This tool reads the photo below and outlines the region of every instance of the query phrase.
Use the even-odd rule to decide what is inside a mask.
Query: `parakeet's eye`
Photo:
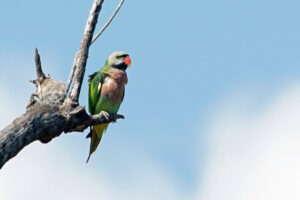
[[[123,55],[116,56],[117,59],[121,58],[125,58],[130,55],[126,54],[123,54]]]

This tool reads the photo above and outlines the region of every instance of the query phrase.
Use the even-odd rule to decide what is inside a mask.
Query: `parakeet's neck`
[[[118,69],[112,68],[106,72],[104,73],[107,74],[108,74],[110,78],[114,79],[114,80],[120,84],[124,84],[124,85],[128,83],[128,80],[126,72]]]
[[[124,71],[113,67],[108,65],[108,62],[106,62],[104,67],[100,70],[102,73],[106,74],[111,78],[113,79],[120,84],[124,84],[124,85],[128,83],[127,73]]]

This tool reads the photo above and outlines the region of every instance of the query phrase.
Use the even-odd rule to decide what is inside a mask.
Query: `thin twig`
[[[38,52],[38,50],[39,49],[35,48],[35,52],[34,57],[35,57],[35,61],[37,76],[38,79],[43,79],[45,78],[45,74],[43,73],[41,65],[40,56]]]
[[[96,26],[99,13],[102,7],[103,1],[105,0],[94,0],[93,6],[92,7],[86,24],[84,33],[82,39],[80,49],[76,59],[76,63],[73,86],[69,96],[73,102],[78,102],[79,97],[82,83],[85,71],[88,56],[89,50],[93,36],[94,31]]]
[[[117,7],[111,16],[108,20],[96,35],[92,40],[91,44],[93,44],[96,40],[104,31],[109,25],[112,21],[118,12],[124,2],[124,0],[121,0]]]
[[[78,51],[75,55],[73,63],[71,69],[68,80],[66,86],[65,93],[65,97],[66,97],[69,91],[71,84],[73,80],[74,74],[76,68],[76,64],[78,55],[79,52]]]

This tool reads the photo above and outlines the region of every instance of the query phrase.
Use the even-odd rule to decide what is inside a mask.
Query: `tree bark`
[[[9,125],[7,127],[0,131],[0,170],[8,160],[15,156],[27,145],[34,141],[38,140],[43,143],[47,143],[64,132],[66,133],[74,131],[83,131],[90,126],[110,122],[114,122],[118,119],[125,117],[121,115],[109,115],[109,117],[101,113],[97,115],[88,115],[83,106],[79,106],[78,101],[85,70],[89,50],[97,21],[98,16],[102,6],[103,0],[94,0],[86,25],[82,39],[79,52],[75,55],[75,67],[71,69],[71,74],[68,83],[74,81],[72,89],[69,96],[67,96],[68,89],[64,83],[60,81],[54,81],[43,73],[41,62],[37,49],[35,51],[35,59],[37,78],[38,79],[30,81],[36,85],[36,93],[32,94],[26,109],[26,113],[25,113],[16,119]],[[76,70],[73,78],[72,70]]]

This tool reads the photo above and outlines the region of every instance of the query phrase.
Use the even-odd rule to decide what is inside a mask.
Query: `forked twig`
[[[93,44],[97,39],[104,31],[109,25],[112,21],[120,9],[122,5],[124,2],[124,0],[121,0],[117,7],[111,16],[108,20],[96,35],[92,40],[91,44]]]
[[[74,74],[76,68],[76,64],[78,55],[79,52],[78,51],[75,55],[73,63],[71,69],[68,80],[66,85],[65,92],[65,97],[66,97],[69,91],[71,84],[73,80]]]

